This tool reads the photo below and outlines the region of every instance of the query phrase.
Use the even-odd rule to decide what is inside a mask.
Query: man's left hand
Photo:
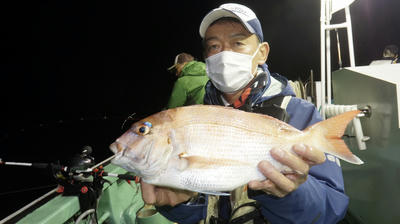
[[[283,174],[274,167],[266,160],[259,162],[258,167],[260,171],[267,179],[263,181],[250,181],[248,185],[250,189],[257,190],[262,190],[268,194],[270,194],[280,198],[285,196],[291,192],[297,189],[300,185],[306,181],[310,167],[324,162],[326,158],[323,152],[312,148],[309,146],[301,144],[297,144],[292,147],[292,150],[297,154],[294,154],[284,150],[276,148],[271,149],[270,153],[273,158],[282,164],[287,166],[294,171],[291,173]]]

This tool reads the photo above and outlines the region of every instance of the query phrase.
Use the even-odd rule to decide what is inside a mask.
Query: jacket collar
[[[250,94],[249,91],[245,91],[248,96],[244,99],[249,106],[253,106],[269,99],[276,96],[285,95],[295,96],[295,95],[286,78],[276,73],[271,74],[266,65],[261,67],[263,71],[257,76],[255,81],[251,87]],[[204,104],[221,105],[225,105],[222,99],[222,92],[215,88],[211,81],[208,81],[205,87],[206,93],[204,97]],[[283,84],[283,90],[277,94],[269,95],[267,91],[271,85],[271,77]]]

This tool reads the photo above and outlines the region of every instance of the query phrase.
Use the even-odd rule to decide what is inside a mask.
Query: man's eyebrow
[[[206,43],[211,40],[218,40],[218,38],[214,36],[212,36],[207,38],[203,41]]]
[[[251,36],[251,33],[250,35],[246,33],[235,33],[231,35],[230,34],[230,38],[239,38],[243,39],[247,38]]]
[[[251,36],[251,34],[243,33],[235,33],[229,36],[229,37],[233,39],[238,39],[236,38],[245,39]],[[206,43],[211,40],[217,40],[219,39],[215,36],[212,36],[207,38],[203,41]]]

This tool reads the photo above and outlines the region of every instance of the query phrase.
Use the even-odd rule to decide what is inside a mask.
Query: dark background
[[[137,119],[162,110],[167,103],[174,79],[166,70],[173,62],[175,55],[181,52],[189,52],[202,61],[202,51],[198,29],[203,16],[211,9],[227,1],[93,1],[34,1],[30,2],[14,1],[0,3],[0,92],[1,96],[0,143],[0,157],[5,161],[38,162],[60,162],[66,164],[74,153],[78,153],[84,145],[91,145],[98,162],[112,155],[107,146],[123,132],[122,122],[134,112]],[[268,62],[271,71],[280,73],[293,80],[308,81],[311,68],[317,80],[319,79],[320,58],[320,1],[314,0],[292,1],[291,0],[236,1],[245,4],[254,10],[263,26],[265,40],[269,42],[271,49]],[[358,0],[351,6],[356,66],[367,65],[373,60],[380,58],[385,45],[392,44],[400,45],[400,21],[399,16],[400,0]],[[0,168],[1,181],[0,200],[3,204],[0,219],[53,188],[55,183],[48,171],[19,167],[4,167]],[[344,29],[340,33],[344,65],[349,66],[346,35]],[[332,31],[332,70],[338,70],[335,36]],[[344,12],[335,14],[332,23],[344,21]]]

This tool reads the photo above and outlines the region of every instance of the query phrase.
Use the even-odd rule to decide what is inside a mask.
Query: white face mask
[[[227,93],[232,93],[241,89],[245,87],[254,77],[252,69],[252,61],[259,49],[261,47],[259,46],[256,51],[253,55],[249,55],[230,51],[223,51],[209,57],[205,59],[206,63],[206,67],[207,73],[210,79],[216,88],[222,92]]]

